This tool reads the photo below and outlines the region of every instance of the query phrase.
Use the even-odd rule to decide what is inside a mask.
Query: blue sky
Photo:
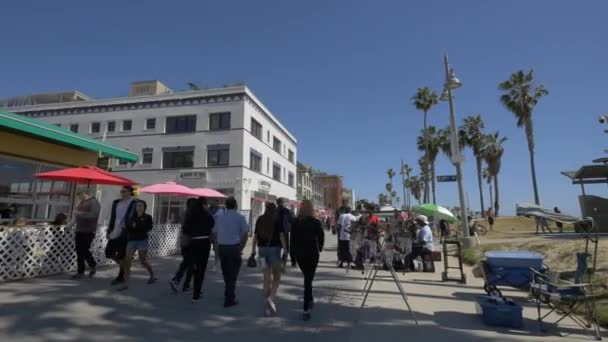
[[[442,54],[448,50],[451,63],[464,86],[455,93],[457,117],[482,113],[488,131],[499,131],[508,138],[500,178],[501,204],[505,213],[514,213],[515,202],[531,202],[533,198],[524,130],[516,128],[514,116],[499,105],[497,84],[518,69],[534,68],[538,80],[551,92],[549,96],[541,100],[534,114],[537,164],[541,202],[547,207],[559,206],[566,212],[579,214],[577,197],[579,189],[558,172],[572,170],[602,155],[608,145],[597,115],[608,112],[606,101],[608,68],[607,22],[608,2],[534,1],[290,1],[48,1],[6,0],[2,4],[0,40],[3,47],[0,69],[0,97],[30,93],[76,89],[97,98],[127,95],[130,81],[158,78],[177,91],[190,80],[212,86],[239,80],[245,81],[299,139],[299,159],[325,171],[343,174],[347,185],[353,187],[359,196],[376,199],[387,181],[386,170],[391,167],[398,169],[401,158],[414,166],[419,156],[414,141],[422,125],[422,114],[415,110],[409,100],[418,87],[427,85],[439,91],[443,80]],[[469,154],[464,169],[471,208],[479,208],[473,158]],[[447,205],[457,204],[456,183],[438,185],[438,202]],[[442,127],[448,124],[448,106],[443,102],[430,111],[430,123]],[[437,174],[454,174],[454,167],[441,155],[437,165]],[[590,187],[592,193],[606,195],[605,185]]]

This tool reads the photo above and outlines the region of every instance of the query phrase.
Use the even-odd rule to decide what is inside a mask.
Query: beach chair
[[[530,288],[530,294],[534,299],[537,305],[539,326],[541,331],[545,331],[543,320],[553,313],[555,313],[561,317],[553,323],[556,325],[566,318],[570,318],[574,322],[587,331],[587,330],[592,329],[596,339],[601,340],[600,330],[598,324],[595,306],[593,299],[593,288],[588,276],[588,265],[589,253],[577,253],[577,268],[573,282],[562,280],[557,277],[532,269],[532,282]],[[544,304],[550,309],[546,314],[542,315],[540,307]],[[582,314],[582,317],[577,315],[577,312]]]

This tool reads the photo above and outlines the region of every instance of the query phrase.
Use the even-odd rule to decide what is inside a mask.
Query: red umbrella
[[[195,196],[199,196],[194,190],[185,186],[178,184],[174,182],[166,182],[164,183],[160,183],[147,186],[140,189],[140,192],[144,193],[157,194],[163,194],[185,196],[189,196],[193,197]]]
[[[90,184],[121,185],[133,185],[137,183],[129,179],[122,177],[116,175],[96,167],[92,166],[81,166],[81,167],[58,170],[34,174],[36,177],[48,180],[65,181]]]
[[[196,189],[191,189],[198,195],[202,197],[215,198],[226,198],[227,196],[215,190],[208,188],[194,188]]]

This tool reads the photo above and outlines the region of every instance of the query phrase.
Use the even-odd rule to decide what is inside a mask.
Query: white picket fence
[[[37,277],[68,272],[76,269],[76,258],[74,236],[74,229],[64,227],[37,227],[0,227],[0,282]],[[152,257],[173,255],[179,253],[179,239],[180,225],[155,225],[150,234],[150,244],[149,255]],[[109,264],[111,260],[105,258],[104,250],[106,243],[106,227],[100,227],[97,232],[96,237],[90,248],[99,265]]]

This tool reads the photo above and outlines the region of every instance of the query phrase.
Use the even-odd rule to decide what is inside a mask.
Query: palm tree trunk
[[[535,166],[534,147],[534,139],[532,122],[531,118],[525,121],[525,129],[528,146],[529,150],[530,158],[530,164],[532,177],[534,196],[536,205],[540,205],[540,201],[537,183]]]
[[[435,169],[435,164],[434,162],[431,166],[431,178],[432,192],[433,204],[436,204],[436,194]]]
[[[429,149],[428,143],[427,124],[427,111],[424,111],[424,136],[425,150],[426,166],[424,174],[425,174],[424,179],[425,184],[424,189],[424,199],[425,203],[428,203],[429,199],[429,179],[428,175],[430,167],[430,160],[428,151]]]
[[[477,175],[478,181],[478,185],[480,197],[481,213],[482,217],[485,217],[485,209],[483,192],[482,183],[482,176],[481,174],[482,162],[481,158],[476,156]]]
[[[488,182],[489,192],[490,197],[489,199],[492,212],[493,211],[494,211],[493,197],[494,199],[492,188],[492,184],[491,179],[489,184]]]
[[[498,179],[497,175],[495,175],[493,176],[495,192],[494,197],[494,209],[495,217],[498,217],[499,215],[499,196]]]

